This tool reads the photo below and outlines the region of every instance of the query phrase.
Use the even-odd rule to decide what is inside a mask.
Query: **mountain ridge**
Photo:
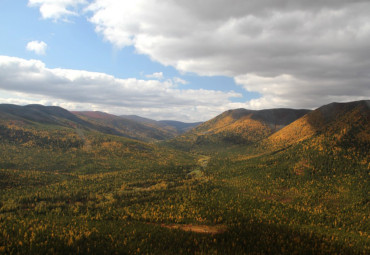
[[[324,105],[311,112],[270,136],[267,143],[272,144],[283,144],[287,145],[293,143],[299,142],[319,134],[322,134],[326,136],[334,135],[339,132],[343,134],[347,132],[349,127],[362,126],[360,127],[369,133],[363,137],[370,137],[370,100],[360,100],[362,101],[357,101],[345,103],[336,103],[336,102]],[[370,143],[369,138],[367,138]]]
[[[235,144],[251,144],[261,140],[306,114],[311,111],[304,109],[295,109],[283,108],[259,110],[251,110],[240,108],[238,109],[228,110],[190,130],[184,134],[170,142],[172,144],[176,146],[182,143],[185,147],[202,146],[215,146],[218,144],[230,145]]]
[[[102,112],[94,111],[74,111],[73,113],[77,116],[84,120],[98,124],[98,125],[107,126],[128,137],[145,141],[150,141],[165,140],[173,137],[177,134],[174,130],[166,129],[153,123],[147,122],[142,122]]]
[[[146,141],[162,141],[172,139],[172,143],[187,143],[191,146],[206,144],[255,144],[263,140],[265,144],[274,144],[275,148],[279,144],[287,145],[301,141],[313,136],[319,132],[322,132],[337,121],[342,121],[342,125],[350,126],[352,121],[365,118],[361,125],[368,127],[370,100],[362,100],[345,103],[331,103],[320,107],[314,110],[281,108],[258,110],[252,110],[240,108],[226,111],[203,123],[186,123],[178,121],[167,120],[157,121],[133,115],[124,115],[120,116],[98,111],[69,111],[57,106],[30,105],[22,106],[7,104],[0,104],[0,117],[2,122],[9,120],[19,121],[29,124],[36,123],[58,125],[69,127],[79,127],[119,136]],[[341,129],[340,125],[336,124],[336,129]],[[364,131],[363,137],[370,135]],[[350,118],[352,111],[354,115]]]
[[[139,122],[148,123],[160,126],[164,128],[174,129],[179,134],[183,133],[190,129],[195,127],[203,123],[204,122],[185,122],[174,120],[159,120],[159,121],[147,118],[142,117],[137,115],[120,115],[120,117],[137,121]]]

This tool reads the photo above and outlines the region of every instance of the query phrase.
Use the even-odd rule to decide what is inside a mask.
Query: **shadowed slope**
[[[150,124],[163,128],[172,132],[176,132],[176,135],[182,134],[190,129],[195,127],[201,124],[203,122],[187,123],[179,121],[169,120],[162,120],[158,121],[146,118],[141,117],[136,115],[122,115],[119,117],[124,117],[122,118],[133,120],[142,123]]]
[[[93,127],[91,124],[79,118],[70,112],[60,107],[54,106],[32,105],[21,106],[8,104],[0,104],[0,118],[3,120],[14,120],[23,121],[27,123],[32,122],[36,122],[46,124],[53,124],[65,126],[68,126],[72,123],[78,124],[89,127]]]
[[[144,122],[136,120],[129,119],[114,115],[102,112],[90,111],[85,111],[81,112],[72,112],[79,117],[89,122],[93,123],[97,125],[106,126],[116,131],[125,136],[136,139],[147,141],[165,140],[173,137],[177,135],[176,131],[172,129],[165,128],[155,123],[149,122]]]

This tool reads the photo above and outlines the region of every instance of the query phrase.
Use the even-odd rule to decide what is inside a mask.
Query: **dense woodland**
[[[312,112],[301,113],[287,123],[272,125],[266,119],[249,113],[232,117],[229,113],[205,123],[172,140],[147,142],[102,132],[70,118],[67,122],[53,116],[54,122],[47,123],[13,115],[1,115],[0,128],[0,254],[251,254],[370,254],[370,177],[370,119],[369,100],[346,104],[327,105]]]

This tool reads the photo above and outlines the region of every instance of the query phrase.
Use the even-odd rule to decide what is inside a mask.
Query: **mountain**
[[[59,126],[64,127],[76,128],[86,130],[93,130],[107,134],[116,135],[139,140],[148,141],[155,141],[164,140],[175,137],[178,133],[177,129],[160,123],[153,120],[153,123],[127,119],[114,115],[101,112],[85,111],[87,112],[70,112],[60,107],[54,106],[32,105],[21,106],[9,104],[0,104],[0,122],[6,124],[13,123],[16,125],[26,125],[41,126],[46,125],[55,128]]]
[[[162,120],[158,121],[146,118],[141,117],[136,115],[120,115],[120,118],[121,117],[143,123],[152,124],[166,129],[169,130],[175,131],[177,135],[181,134],[201,124],[202,124],[202,122],[188,123],[178,121],[170,120]]]
[[[17,126],[29,125],[44,128],[45,124],[49,128],[67,127],[75,129],[93,130],[107,134],[117,135],[129,138],[135,138],[137,137],[132,137],[125,133],[118,130],[111,126],[96,122],[89,121],[88,119],[83,119],[76,115],[60,107],[54,106],[32,105],[21,106],[8,104],[0,104],[0,122],[6,124],[13,123]]]
[[[157,124],[157,121],[147,118],[142,117],[137,115],[119,115],[119,117],[121,117],[125,119],[128,119],[143,123],[146,123]]]
[[[236,109],[234,110],[229,110],[204,123],[189,131],[183,135],[174,139],[171,143],[176,145],[183,146],[186,144],[189,146],[198,145],[207,145],[211,146],[219,144],[231,145],[234,144],[252,144],[263,139],[310,112],[310,110],[278,109],[258,110]]]
[[[5,121],[13,120],[31,124],[32,123],[40,123],[67,126],[71,125],[72,123],[81,125],[89,127],[92,127],[91,124],[79,118],[70,112],[60,107],[55,106],[31,105],[21,106],[9,104],[0,104],[0,120]]]
[[[75,111],[74,114],[80,118],[88,122],[93,123],[96,125],[104,126],[108,127],[122,135],[128,137],[145,141],[151,141],[164,140],[175,137],[178,133],[174,130],[159,125],[154,121],[145,121],[139,120],[140,116],[134,119],[126,118],[102,112],[92,111],[83,111],[79,112]]]
[[[286,174],[292,173],[296,175],[320,176],[322,175],[331,176],[335,174],[359,174],[365,176],[370,168],[370,156],[368,152],[370,151],[370,101],[367,100],[345,103],[332,103],[321,107],[307,114],[261,141],[256,145],[257,149],[253,152],[256,156],[264,154],[267,157],[273,157],[268,160],[270,163],[280,167]]]
[[[179,134],[185,133],[185,132],[202,124],[202,122],[189,123],[179,122],[181,121],[165,120],[160,120],[162,121],[158,121],[158,123],[166,127],[170,127],[174,128],[177,132]]]
[[[173,136],[167,132],[113,115],[101,112],[72,113],[60,107],[36,105],[21,106],[6,104],[0,104],[0,168],[21,169],[55,170],[68,171],[101,171],[101,169],[128,169],[132,166],[136,167],[144,162],[149,167],[154,164],[161,164],[167,160],[177,161],[187,156],[183,153],[176,152],[149,142]]]
[[[370,100],[359,101],[346,103],[332,103],[321,107],[311,112],[270,136],[265,142],[272,146],[287,146],[316,136],[323,137],[329,137],[334,141],[356,140],[358,142],[365,144],[370,144]]]
[[[0,122],[5,123],[12,122],[24,125],[48,125],[77,128],[81,129],[98,131],[107,134],[116,135],[144,141],[157,141],[169,139],[174,137],[181,133],[183,133],[185,129],[194,125],[180,122],[162,122],[136,117],[125,118],[118,116],[102,112],[94,111],[74,112],[70,112],[60,107],[54,106],[32,105],[21,106],[9,104],[0,104]]]

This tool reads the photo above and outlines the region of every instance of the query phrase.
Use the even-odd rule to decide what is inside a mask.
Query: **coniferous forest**
[[[171,126],[142,123],[120,117],[94,118],[93,114],[68,112],[60,107],[0,105],[0,254],[370,254],[370,248],[370,155],[370,101],[358,101],[347,103],[332,103],[312,111],[306,110],[278,109],[255,111],[240,109],[228,111],[208,121],[180,132]]]

